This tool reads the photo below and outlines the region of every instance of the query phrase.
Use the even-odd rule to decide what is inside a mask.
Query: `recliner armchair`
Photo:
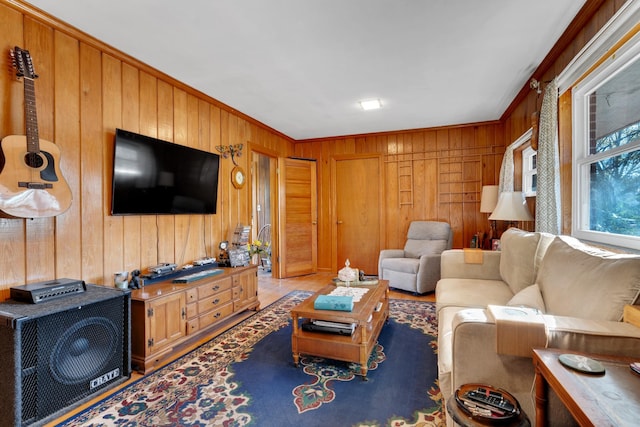
[[[407,236],[407,240],[403,249],[385,249],[380,252],[378,266],[378,274],[380,279],[389,280],[389,287],[404,290],[419,294],[434,291],[437,283],[440,278],[440,258],[443,251],[452,248],[453,234],[450,226],[447,222],[427,221],[414,221],[410,224]]]

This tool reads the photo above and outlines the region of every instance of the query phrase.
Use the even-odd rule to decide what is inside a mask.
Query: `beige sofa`
[[[640,291],[640,256],[616,254],[585,245],[572,237],[529,232],[511,228],[504,233],[501,240],[502,251],[481,251],[449,250],[442,253],[441,276],[436,288],[436,296],[438,323],[438,367],[439,383],[445,402],[458,387],[467,383],[484,383],[503,388],[516,397],[533,425],[535,421],[535,407],[533,396],[534,371],[531,356],[517,356],[497,351],[497,328],[495,319],[486,306],[525,306],[540,310],[543,314],[542,332],[547,339],[542,347],[570,349],[594,353],[624,355],[640,358],[640,328],[621,321],[624,304],[637,304]],[[549,417],[552,425],[563,425],[572,420],[553,395]],[[452,419],[448,418],[448,425],[453,425]]]

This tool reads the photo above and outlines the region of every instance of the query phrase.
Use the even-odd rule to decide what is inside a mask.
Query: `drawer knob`
[[[212,289],[214,291],[216,291],[220,289],[220,286],[219,285],[215,285]]]
[[[219,303],[221,301],[218,299],[216,299],[211,302],[215,305]]]

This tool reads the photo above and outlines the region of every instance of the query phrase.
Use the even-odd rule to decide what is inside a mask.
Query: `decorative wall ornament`
[[[220,145],[215,147],[217,151],[221,153],[222,157],[226,159],[230,156],[232,161],[235,166],[239,166],[234,158],[239,157],[242,155],[243,144],[234,144],[232,145],[226,145],[228,146]]]

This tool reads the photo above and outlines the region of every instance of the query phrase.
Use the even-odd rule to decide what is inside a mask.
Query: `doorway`
[[[252,233],[252,241],[260,240],[262,249],[257,257],[259,275],[273,275],[273,260],[277,258],[277,235],[276,210],[277,204],[276,200],[277,194],[277,157],[261,152],[251,151],[252,215],[251,221]]]

